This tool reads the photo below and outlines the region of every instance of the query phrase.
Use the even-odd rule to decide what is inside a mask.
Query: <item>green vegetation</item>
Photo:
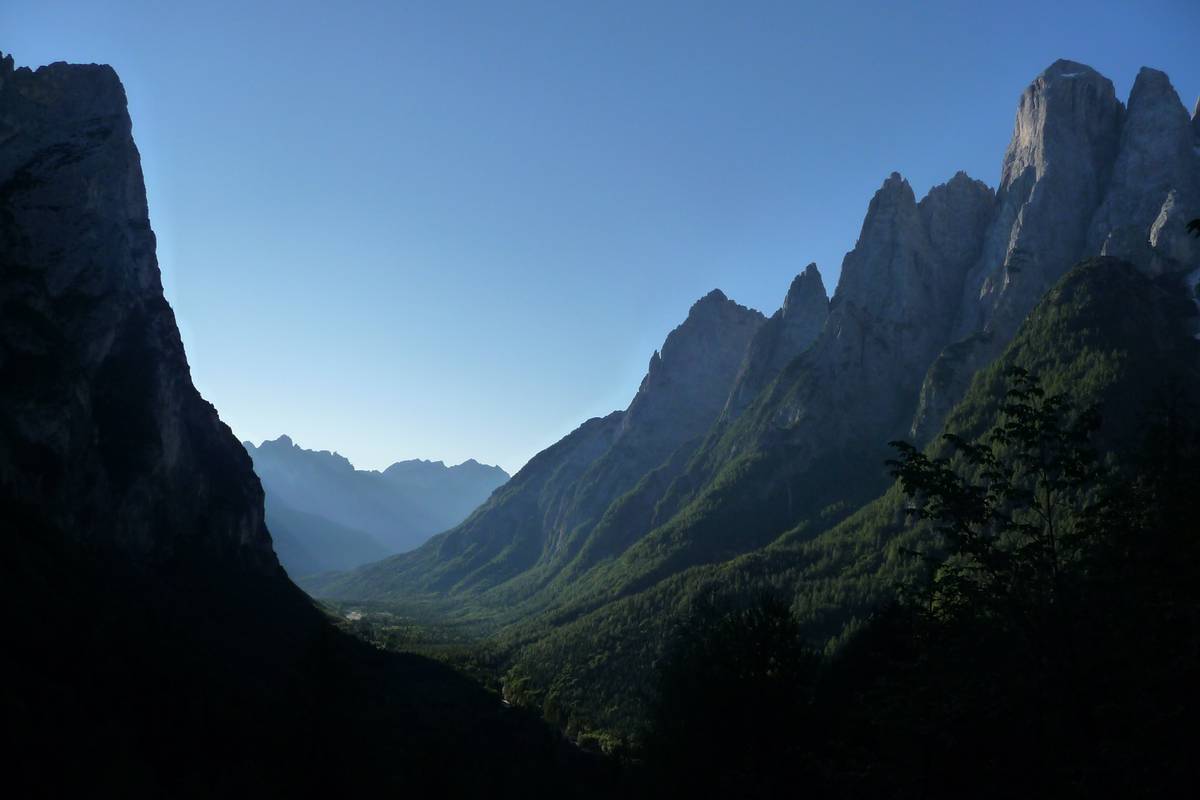
[[[480,636],[487,655],[467,669],[488,669],[511,703],[535,710],[577,740],[616,752],[651,753],[662,667],[677,661],[677,639],[698,620],[721,615],[704,609],[739,609],[763,595],[777,598],[788,609],[806,653],[820,653],[826,665],[817,694],[848,709],[833,715],[822,699],[815,719],[850,736],[838,746],[871,749],[852,737],[879,730],[898,748],[877,765],[845,761],[845,769],[883,770],[861,775],[864,796],[890,769],[919,786],[904,758],[929,755],[903,751],[901,731],[928,702],[948,715],[950,702],[927,683],[889,684],[868,663],[873,657],[912,681],[935,675],[948,682],[977,680],[953,672],[958,650],[918,651],[913,643],[950,636],[941,624],[970,628],[1008,608],[985,609],[997,585],[1010,585],[1009,602],[1024,601],[1032,609],[1061,606],[1055,578],[1113,560],[1137,539],[1114,537],[1116,495],[1111,481],[1132,487],[1162,455],[1146,449],[1166,421],[1200,396],[1198,343],[1181,331],[1194,309],[1180,292],[1111,259],[1096,259],[1074,269],[1046,296],[998,361],[978,374],[945,426],[957,436],[899,453],[908,470],[888,486],[882,443],[843,454],[846,473],[827,469],[828,486],[850,474],[853,463],[866,463],[869,478],[844,487],[845,500],[791,506],[795,514],[780,514],[780,496],[766,486],[791,487],[797,496],[814,476],[791,475],[785,448],[760,450],[731,460],[708,488],[666,515],[693,522],[663,525],[621,554],[600,559],[568,580],[532,576],[523,592],[457,595],[399,594],[404,614],[430,625],[452,624]],[[1085,474],[1067,475],[1075,484],[1053,488],[1054,504],[1073,508],[1052,548],[1063,561],[1045,560],[1047,544],[1027,529],[1047,495],[1025,463],[1022,481],[994,488],[994,504],[978,513],[1001,514],[1000,503],[1042,499],[1014,516],[990,519],[988,525],[1005,527],[996,551],[956,545],[944,528],[954,520],[933,506],[918,513],[907,491],[933,475],[952,488],[954,475],[970,481],[993,480],[997,462],[1023,447],[1024,428],[1008,428],[1028,410],[1038,422],[1031,431],[1063,433],[1062,455],[1083,460],[1085,448],[1097,454]],[[987,640],[960,641],[994,684],[997,670],[1011,667],[1029,675],[1038,652],[1012,650],[1017,622],[995,622]],[[969,686],[958,686],[964,710],[974,703],[1018,703],[1022,692],[1047,689],[1038,682],[1007,686],[1000,695],[974,696]],[[1064,598],[1100,603],[1097,585],[1073,582]],[[1168,543],[1167,524],[1140,521],[1137,535]],[[860,696],[830,676],[835,671],[868,681]],[[1093,421],[1098,408],[1103,422],[1055,427],[1063,414]],[[661,502],[692,491],[677,485],[692,473],[675,471],[674,487]],[[994,571],[989,583],[970,582],[978,561]],[[809,778],[842,786],[847,777],[823,773]],[[1112,593],[1102,603],[1121,608],[1130,598]],[[887,714],[863,705],[875,691]],[[749,481],[765,488],[747,497],[738,493]],[[944,732],[960,730],[959,720],[940,719]],[[819,761],[838,764],[835,754],[821,750]],[[1078,514],[1091,518],[1085,542]],[[1146,504],[1143,495],[1129,500],[1125,510]],[[940,729],[924,723],[916,728],[933,736]],[[944,495],[949,509],[966,500]],[[1005,719],[1019,729],[1029,717]],[[949,615],[952,606],[968,610],[967,616]],[[640,502],[637,488],[623,502]],[[938,614],[915,613],[931,604]]]

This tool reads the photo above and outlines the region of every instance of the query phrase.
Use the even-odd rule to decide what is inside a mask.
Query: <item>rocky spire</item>
[[[1166,75],[1158,70],[1142,68],[1134,83],[1121,133],[1120,145],[1105,200],[1092,219],[1088,240],[1088,252],[1117,256],[1155,272],[1179,268],[1172,256],[1180,256],[1187,260],[1194,245],[1184,228],[1189,214],[1200,213],[1196,203],[1200,190],[1192,124],[1184,107]],[[1151,229],[1161,217],[1154,244],[1150,242]]]
[[[1043,293],[1085,253],[1089,221],[1101,202],[1118,146],[1123,110],[1110,81],[1091,68],[1075,62],[1059,60],[1037,77],[1021,96],[1011,140],[1004,158],[996,211],[979,259],[967,280],[958,333],[964,337],[983,328],[996,329],[1005,342]]]
[[[796,318],[805,314],[806,310],[816,309],[824,310],[828,303],[828,295],[823,283],[822,277],[815,262],[807,265],[804,270],[793,279],[780,310],[781,316],[785,318]]]
[[[811,263],[793,279],[781,308],[761,327],[750,342],[726,406],[726,416],[735,417],[797,356],[808,348],[817,337],[824,325],[828,314],[829,300],[819,271],[815,263]]]
[[[995,199],[995,192],[981,181],[970,178],[965,172],[959,171],[946,183],[933,187],[919,203],[918,208],[932,244],[942,258],[946,272],[942,279],[948,284],[954,284],[956,292],[961,290],[962,283],[968,271],[977,261],[986,231],[992,215]]]
[[[661,349],[652,356],[648,371],[626,413],[622,425],[623,435],[631,431],[678,444],[687,439],[702,434],[720,412],[727,398],[749,343],[764,321],[762,314],[731,301],[719,290],[714,290],[693,304],[685,321],[668,335]]]

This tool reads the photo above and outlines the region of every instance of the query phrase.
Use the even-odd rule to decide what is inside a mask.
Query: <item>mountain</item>
[[[285,435],[257,446],[244,442],[265,491],[268,524],[276,538],[279,555],[290,575],[299,576],[350,568],[415,548],[432,536],[461,522],[510,476],[501,469],[471,460],[450,468],[439,462],[415,460],[397,462],[381,472],[355,469],[347,459],[335,452],[304,450]]]
[[[491,620],[499,629],[493,640],[506,655],[508,692],[530,706],[556,709],[577,726],[629,732],[637,728],[627,690],[650,670],[665,625],[706,591],[754,585],[740,567],[756,568],[811,615],[810,631],[835,645],[861,614],[887,596],[886,581],[860,572],[864,565],[895,554],[883,519],[896,511],[871,502],[895,493],[884,465],[890,440],[911,437],[924,445],[985,401],[968,393],[977,378],[1010,356],[1020,330],[1027,334],[1018,364],[1052,364],[1055,385],[1136,398],[1120,408],[1143,408],[1166,361],[1147,358],[1148,373],[1126,366],[1122,351],[1156,353],[1182,326],[1162,328],[1158,313],[1176,320],[1192,312],[1181,276],[1200,266],[1196,242],[1187,238],[1184,221],[1200,215],[1195,190],[1200,174],[1200,140],[1166,76],[1148,68],[1139,74],[1127,106],[1117,99],[1110,81],[1082,64],[1058,60],[1022,93],[996,191],[960,172],[919,199],[901,175],[892,173],[870,201],[856,246],[845,256],[837,289],[826,305],[808,271],[794,282],[786,306],[747,337],[723,405],[695,437],[638,462],[620,494],[600,495],[574,523],[549,527],[580,493],[592,463],[613,450],[628,411],[590,422],[537,457],[468,521],[411,553],[304,585],[319,597],[380,601]],[[845,553],[830,544],[812,567],[797,567],[793,552],[856,523],[866,513],[873,527]],[[1041,330],[1057,330],[1047,320],[1064,319],[1063,341],[1023,329],[1039,306]],[[1146,301],[1122,311],[1105,280]],[[1115,317],[1093,332],[1098,316],[1088,310],[1103,307]],[[1093,262],[1076,274],[1071,267],[1102,254],[1123,259]],[[1087,343],[1117,350],[1112,364]],[[791,307],[804,308],[803,319],[787,323]]]
[[[265,498],[265,520],[272,535],[275,551],[281,564],[290,575],[297,576],[311,575],[336,570],[351,569],[359,565],[382,559],[391,554],[383,545],[363,531],[341,525],[322,516],[303,512],[275,500],[268,494]]]
[[[770,545],[734,559],[683,569],[647,588],[574,615],[558,612],[550,625],[544,618],[512,623],[500,641],[513,652],[506,682],[511,696],[535,708],[548,704],[572,710],[577,726],[634,732],[642,722],[642,698],[651,691],[649,666],[663,656],[663,645],[691,608],[709,598],[777,592],[791,599],[807,638],[819,648],[834,649],[923,568],[913,553],[926,544],[905,522],[906,497],[890,480],[878,497],[814,536],[809,520],[785,530]],[[1099,257],[1080,264],[1059,282],[1026,320],[1000,359],[978,374],[943,429],[974,439],[995,421],[1009,367],[1022,367],[1040,375],[1048,392],[1065,392],[1076,405],[1100,404],[1104,411],[1101,441],[1110,452],[1136,452],[1150,426],[1162,418],[1164,403],[1177,403],[1179,408],[1200,408],[1200,344],[1190,335],[1198,316],[1176,279],[1156,280],[1126,262]]]
[[[693,304],[686,319],[668,335],[660,351],[653,353],[646,374],[628,408],[587,422],[556,444],[537,455],[463,524],[439,536],[417,551],[390,559],[376,573],[390,583],[393,573],[403,573],[413,584],[435,590],[482,592],[521,575],[530,582],[558,575],[566,564],[590,557],[596,531],[613,506],[645,480],[665,481],[674,469],[682,465],[723,410],[742,367],[749,344],[766,322],[760,313],[737,304],[715,290]],[[317,585],[327,579],[318,579],[305,585]]]
[[[1086,65],[1059,60],[1044,72],[1021,94],[1013,136],[1004,158],[997,203],[979,257],[967,278],[953,338],[927,373],[911,432],[921,442],[937,431],[953,403],[960,399],[973,374],[997,356],[1029,310],[1070,267],[1087,256],[1106,254],[1126,258],[1153,272],[1174,271],[1194,261],[1200,251],[1180,224],[1200,213],[1200,160],[1185,108],[1164,73],[1144,67],[1138,74],[1126,108],[1115,96],[1111,82]]]
[[[31,71],[0,55],[0,504],[4,517],[3,597],[6,674],[0,697],[9,758],[5,781],[14,796],[105,794],[136,796],[291,795],[431,786],[451,795],[564,792],[579,779],[577,754],[553,733],[449,668],[423,658],[383,653],[343,633],[284,575],[264,521],[263,492],[245,450],[194,387],[172,310],[164,299],[140,165],[122,86],[111,67],[58,63]]]
[[[761,327],[750,342],[727,402],[725,412],[727,416],[736,416],[779,374],[788,363],[807,349],[819,335],[828,317],[829,299],[817,265],[811,262],[793,281],[780,308]]]

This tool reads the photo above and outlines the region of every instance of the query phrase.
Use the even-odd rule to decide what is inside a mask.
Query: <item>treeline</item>
[[[1117,462],[1094,447],[1099,410],[1075,407],[1061,394],[1050,395],[1030,373],[1015,368],[996,425],[974,441],[950,435],[937,456],[898,441],[891,467],[908,501],[904,511],[914,535],[912,580],[829,655],[809,647],[792,604],[773,595],[718,594],[699,604],[673,637],[659,670],[642,751],[643,784],[656,795],[771,797],[786,793],[830,797],[1192,796],[1200,786],[1200,729],[1196,713],[1200,682],[1200,549],[1194,493],[1200,482],[1200,449],[1195,410],[1166,394],[1140,450]]]

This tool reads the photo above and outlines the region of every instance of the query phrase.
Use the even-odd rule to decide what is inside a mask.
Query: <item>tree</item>
[[[950,433],[943,437],[953,453],[948,457],[930,457],[906,442],[891,442],[899,457],[887,462],[912,502],[907,511],[912,517],[931,523],[943,548],[930,588],[929,607],[937,616],[984,615],[1022,632],[1036,648],[1057,647],[1070,623],[1074,594],[1069,566],[1081,559],[1091,527],[1084,522],[1100,500],[1099,486],[1107,479],[1091,440],[1100,420],[1096,407],[1073,410],[1064,395],[1047,395],[1034,375],[1019,367],[1008,370],[1011,384],[1002,403],[998,422],[977,444]]]
[[[718,796],[771,796],[785,775],[803,775],[811,765],[812,737],[819,730],[811,718],[815,687],[822,659],[804,644],[798,623],[786,602],[770,593],[748,601],[731,597],[710,599],[699,605],[672,638],[661,666],[646,747],[647,757],[661,787],[684,796],[716,792]]]

